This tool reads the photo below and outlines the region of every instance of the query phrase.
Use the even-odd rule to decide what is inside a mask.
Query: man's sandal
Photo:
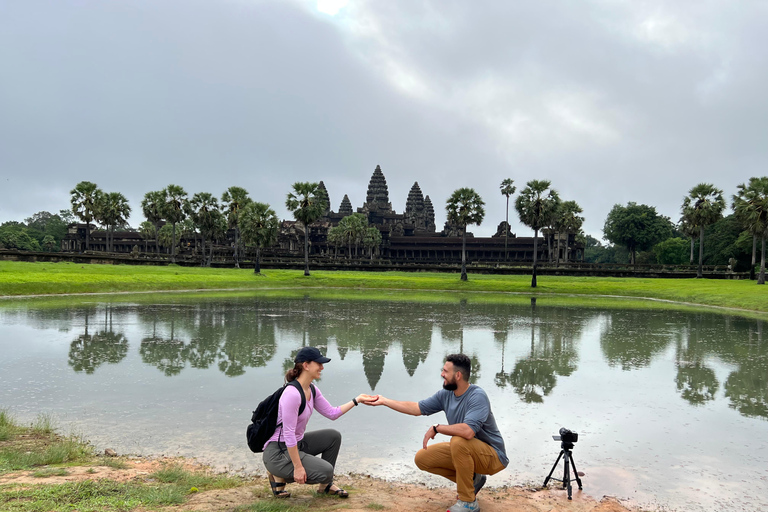
[[[291,493],[285,490],[286,482],[277,482],[272,474],[268,472],[267,475],[274,497],[279,498],[289,498],[291,495]]]
[[[329,483],[326,487],[322,492],[322,494],[326,494],[335,495],[341,498],[348,498],[350,494],[346,491],[342,489],[331,490],[333,483]]]

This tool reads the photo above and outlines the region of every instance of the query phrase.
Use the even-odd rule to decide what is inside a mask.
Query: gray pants
[[[297,446],[302,464],[307,474],[306,484],[329,484],[333,482],[334,469],[341,443],[341,434],[335,429],[325,429],[320,431],[306,432],[302,440],[298,442]],[[293,475],[294,467],[284,442],[270,442],[263,452],[263,461],[268,471],[273,475],[284,479],[289,483],[294,482]],[[321,454],[321,459],[315,456]]]

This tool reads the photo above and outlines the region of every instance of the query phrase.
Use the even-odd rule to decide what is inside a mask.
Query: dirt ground
[[[312,509],[317,511],[341,509],[352,512],[368,512],[374,509],[421,512],[442,512],[456,501],[456,491],[452,488],[429,488],[422,485],[395,483],[364,476],[349,475],[337,477],[336,484],[350,491],[350,497],[345,500],[324,497],[319,499],[313,492],[315,486],[289,484],[287,489],[293,494],[287,501],[297,505],[312,502]],[[477,495],[481,508],[485,512],[519,511],[524,512],[627,512],[635,509],[610,497],[603,497],[599,501],[575,489],[572,502],[567,500],[566,491],[555,487],[556,483],[548,490],[518,487],[500,488],[485,488]],[[33,484],[54,484],[91,479],[109,479],[122,482],[143,479],[166,464],[181,464],[190,470],[207,470],[187,460],[171,459],[151,459],[138,457],[125,459],[125,469],[120,469],[104,466],[68,467],[68,476],[33,477],[31,470],[0,476],[0,485],[7,484],[29,485]],[[233,510],[237,506],[248,505],[260,500],[273,500],[266,478],[253,478],[252,484],[228,490],[213,490],[192,494],[184,505],[165,508],[168,512],[185,511],[213,512]]]

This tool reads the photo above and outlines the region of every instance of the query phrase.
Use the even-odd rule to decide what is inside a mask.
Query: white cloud
[[[347,5],[349,0],[317,0],[317,10],[324,13],[334,16],[342,9]]]

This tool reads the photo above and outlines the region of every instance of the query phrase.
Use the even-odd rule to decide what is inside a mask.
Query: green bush
[[[690,241],[680,238],[670,238],[657,244],[653,248],[653,253],[655,254],[657,262],[661,264],[674,265],[682,265],[689,264],[690,260]]]

